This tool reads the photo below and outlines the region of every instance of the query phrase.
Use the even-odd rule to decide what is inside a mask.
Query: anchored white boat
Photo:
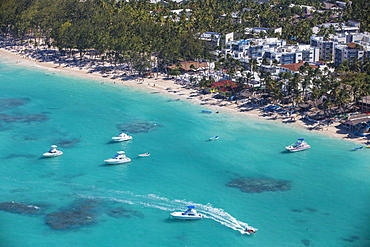
[[[63,153],[62,151],[58,150],[56,145],[52,145],[50,150],[44,153],[43,156],[44,157],[54,157],[62,155]]]
[[[305,150],[310,148],[311,146],[304,141],[304,139],[298,139],[296,142],[286,147],[286,149],[292,152],[295,152]]]
[[[125,133],[121,132],[118,136],[114,137],[112,137],[112,140],[116,142],[126,141],[129,140],[133,139],[133,137],[128,135]]]
[[[187,210],[183,212],[174,212],[169,214],[175,219],[190,220],[199,220],[203,218],[203,215],[199,213],[195,210],[195,206],[188,206]]]
[[[117,164],[127,163],[131,161],[131,159],[126,156],[124,151],[118,151],[116,155],[112,158],[105,160],[104,161],[105,163],[110,165]]]

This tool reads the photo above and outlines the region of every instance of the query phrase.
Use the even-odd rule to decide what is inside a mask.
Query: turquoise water
[[[0,246],[161,246],[358,246],[370,246],[370,216],[369,212],[370,178],[370,150],[350,151],[356,144],[292,128],[288,125],[258,120],[226,113],[214,114],[201,114],[202,106],[189,104],[186,100],[170,101],[170,96],[154,93],[58,74],[52,71],[16,66],[3,60],[0,66],[0,154],[1,201]],[[229,182],[238,178],[272,179],[288,181],[288,190],[246,193],[237,188],[226,186]],[[194,205],[206,218],[200,221],[179,221],[168,218],[170,212],[184,210],[187,205]],[[297,153],[286,153],[283,148],[298,138],[305,138],[313,148]],[[132,160],[129,164],[106,166],[103,161],[123,149]],[[65,155],[49,159],[42,159],[41,154],[48,150],[51,144],[57,144]],[[122,128],[133,137],[132,141],[111,144],[111,137],[117,135]],[[28,213],[22,208],[5,210],[5,205],[13,205],[10,201],[38,209],[36,213]],[[250,236],[240,234],[246,223],[259,229],[256,235]],[[54,215],[64,215],[57,221],[58,225],[50,225]],[[150,151],[151,157],[140,158],[136,155]],[[62,224],[83,219],[81,225]],[[217,141],[207,141],[213,135],[221,136]],[[88,213],[76,218],[75,211]],[[50,226],[64,228],[68,229],[54,229]]]

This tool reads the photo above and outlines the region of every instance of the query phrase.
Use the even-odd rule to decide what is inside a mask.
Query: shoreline
[[[229,114],[236,114],[257,119],[275,121],[276,123],[289,124],[293,127],[308,131],[313,131],[319,134],[357,143],[366,146],[367,138],[357,137],[344,131],[339,128],[340,122],[335,122],[330,125],[323,126],[315,123],[307,123],[300,114],[295,116],[295,121],[290,121],[290,117],[274,116],[269,116],[262,111],[262,107],[245,103],[241,104],[234,103],[226,100],[219,100],[212,97],[212,94],[200,94],[196,89],[192,89],[176,83],[174,79],[171,79],[162,74],[156,74],[152,77],[146,78],[136,77],[126,74],[122,77],[116,70],[111,73],[104,73],[96,71],[92,72],[90,67],[83,66],[81,67],[73,67],[66,63],[62,63],[56,64],[51,61],[39,61],[36,59],[16,54],[16,50],[9,51],[0,46],[0,58],[4,58],[18,66],[35,67],[39,67],[42,69],[53,70],[60,73],[77,76],[84,78],[92,79],[104,83],[110,83],[119,86],[123,86],[134,87],[145,92],[161,92],[165,94],[175,96],[174,100],[187,100],[188,103],[203,105],[208,109],[219,113],[226,112]]]

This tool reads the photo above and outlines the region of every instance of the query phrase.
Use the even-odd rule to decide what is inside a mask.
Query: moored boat
[[[50,150],[44,153],[43,156],[44,157],[54,157],[62,155],[64,153],[60,150],[58,150],[56,145],[52,145]]]
[[[111,165],[118,164],[127,163],[131,161],[131,159],[126,156],[124,151],[118,151],[116,155],[112,158],[105,160],[104,161],[106,164]]]
[[[298,139],[296,142],[286,147],[287,150],[293,152],[295,152],[305,150],[311,148],[311,146],[307,143],[303,140],[305,139]]]
[[[219,136],[214,136],[208,139],[210,140],[210,141],[219,139]]]
[[[137,156],[141,157],[145,157],[150,156],[150,153],[148,152],[146,153],[140,154]]]
[[[125,133],[121,132],[118,136],[114,137],[112,137],[112,140],[116,142],[126,141],[129,140],[133,139],[133,137],[128,135]]]
[[[356,151],[356,150],[360,150],[363,149],[363,146],[358,146],[360,147],[356,147],[352,149]]]
[[[175,219],[190,220],[199,220],[203,218],[203,215],[199,213],[195,210],[195,206],[188,206],[187,210],[186,210],[183,212],[174,212],[169,214]]]

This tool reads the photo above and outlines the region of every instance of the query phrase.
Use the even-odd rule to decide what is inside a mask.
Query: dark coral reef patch
[[[126,132],[135,134],[138,133],[143,133],[148,132],[154,130],[160,126],[154,122],[148,121],[133,121],[126,124],[121,124],[117,125],[117,128],[121,130]]]
[[[267,178],[263,178],[250,177],[246,178],[239,178],[232,181],[227,184],[227,186],[231,187],[240,188],[241,191],[247,193],[259,193],[267,191],[283,191],[290,190],[291,188],[291,181],[277,179]]]
[[[31,205],[15,202],[11,201],[13,202],[6,202],[0,203],[0,210],[15,214],[24,214],[33,215],[40,214],[41,210],[41,209],[39,206]]]
[[[28,98],[19,98],[21,99],[15,98],[11,98],[7,99],[0,99],[0,111],[7,109],[16,107],[21,106],[26,104],[29,100]]]

